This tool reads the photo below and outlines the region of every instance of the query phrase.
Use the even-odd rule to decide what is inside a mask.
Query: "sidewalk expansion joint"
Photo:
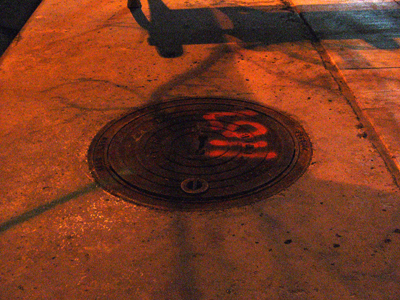
[[[311,43],[318,53],[324,66],[328,70],[338,86],[341,92],[356,115],[359,120],[365,127],[368,138],[376,149],[384,161],[386,166],[391,174],[396,185],[400,187],[400,167],[379,134],[376,130],[367,114],[363,111],[358,102],[356,97],[346,81],[340,70],[334,62],[323,45],[310,24],[306,20],[301,12],[293,5],[295,11],[303,21],[305,25],[308,29],[312,38]]]

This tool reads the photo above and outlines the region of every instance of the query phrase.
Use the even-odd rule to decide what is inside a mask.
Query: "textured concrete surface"
[[[313,37],[318,28],[311,31],[303,16],[284,2],[250,1],[143,2],[142,10],[130,12],[122,1],[72,1],[47,0],[37,9],[17,41],[0,60],[1,133],[0,224],[0,299],[361,299],[400,299],[400,216],[399,189],[381,153],[387,151],[381,140],[369,139],[371,130],[379,131],[371,116],[355,114],[395,108],[396,97],[390,106],[385,101],[377,110],[361,108],[362,100],[358,95],[366,85],[377,95],[391,93],[393,86],[381,93],[388,76],[356,79],[357,70],[341,70],[349,61],[340,62],[330,49],[320,47],[343,39],[317,41]],[[220,96],[252,101],[286,112],[301,123],[311,138],[314,152],[311,166],[300,179],[285,191],[251,205],[219,211],[197,212],[160,211],[128,203],[106,193],[94,183],[87,166],[87,150],[94,136],[105,125],[135,107],[187,96]],[[397,48],[378,50],[377,43],[367,43],[372,51],[385,51],[391,58],[398,54]],[[349,36],[350,44],[365,45],[365,39]],[[396,65],[378,72],[395,72]],[[360,122],[362,118],[371,123],[372,129]],[[374,71],[359,70],[361,75]],[[395,124],[388,117],[387,124]],[[386,58],[374,62],[381,64]]]
[[[343,81],[341,90],[348,89],[347,97],[364,122],[370,124],[377,134],[382,154],[388,156],[386,161],[399,181],[400,157],[399,129],[400,119],[399,113],[400,109],[400,72],[400,31],[399,3],[392,1],[365,1],[337,4],[328,2],[324,5],[311,5],[295,0],[296,8],[312,29],[327,54],[337,69],[336,77],[337,81]]]

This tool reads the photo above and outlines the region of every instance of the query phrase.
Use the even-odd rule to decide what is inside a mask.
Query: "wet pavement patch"
[[[300,177],[306,170],[311,160],[312,150],[310,140],[301,125],[292,118],[278,111],[250,102],[238,100],[213,98],[189,98],[169,101],[139,108],[108,124],[95,137],[90,147],[88,157],[90,169],[97,182],[106,190],[112,194],[134,203],[164,209],[212,209],[243,205],[264,199],[286,188]]]

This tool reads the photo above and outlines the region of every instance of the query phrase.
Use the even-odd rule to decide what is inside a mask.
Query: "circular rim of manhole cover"
[[[204,210],[224,208],[249,204],[269,197],[290,186],[308,169],[312,155],[312,147],[308,136],[300,124],[286,114],[259,104],[242,100],[218,98],[183,98],[146,106],[137,109],[106,125],[96,136],[90,146],[88,156],[89,166],[93,176],[103,189],[114,195],[134,203],[160,209]]]

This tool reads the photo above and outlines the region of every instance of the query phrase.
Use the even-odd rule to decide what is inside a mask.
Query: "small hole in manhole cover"
[[[189,98],[170,101],[140,108],[105,126],[97,135],[90,146],[88,159],[91,171],[97,182],[110,193],[135,203],[162,209],[204,209],[223,208],[250,203],[264,199],[286,188],[300,177],[306,170],[311,160],[312,148],[308,136],[298,122],[286,115],[275,110],[250,102],[228,99],[206,98]]]
[[[194,178],[188,178],[181,183],[181,187],[183,191],[189,194],[197,194],[205,192],[208,188],[208,184],[204,179]]]

